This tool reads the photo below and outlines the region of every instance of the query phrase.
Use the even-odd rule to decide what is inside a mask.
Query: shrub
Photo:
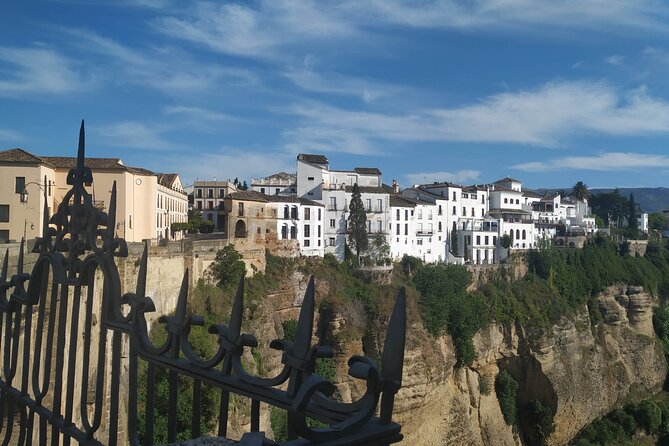
[[[272,430],[274,434],[274,442],[282,442],[287,440],[287,414],[285,410],[270,406],[270,423]]]
[[[297,327],[297,320],[293,319],[290,319],[282,322],[282,326],[284,334],[284,340],[294,341],[296,333]]]
[[[518,383],[507,371],[503,370],[497,375],[495,383],[495,389],[496,393],[504,419],[507,425],[515,425],[517,420],[517,401]]]
[[[241,278],[245,275],[246,269],[245,264],[242,259],[242,255],[231,245],[227,245],[217,252],[214,263],[210,267],[209,271],[219,288],[227,289],[236,286]]]
[[[543,446],[545,445],[548,438],[554,431],[555,427],[553,419],[554,415],[552,411],[549,407],[545,406],[539,401],[535,399],[528,402],[526,409],[528,420],[530,427],[530,435],[529,435],[531,444]]]

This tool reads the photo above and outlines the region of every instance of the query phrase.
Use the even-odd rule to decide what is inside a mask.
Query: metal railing
[[[208,326],[208,334],[217,340],[217,348],[211,357],[200,357],[189,337],[192,330],[205,325],[202,317],[187,313],[189,281],[186,269],[176,301],[175,314],[158,318],[165,331],[165,342],[156,346],[149,336],[147,314],[156,310],[152,299],[146,295],[148,254],[147,245],[141,256],[135,291],[122,294],[120,277],[115,258],[129,256],[125,240],[115,236],[117,189],[113,184],[108,214],[95,207],[83,184],[93,182],[92,173],[84,158],[84,128],[82,123],[76,168],[71,169],[66,180],[71,187],[54,215],[49,217],[45,199],[43,232],[32,250],[39,255],[31,274],[23,272],[24,242],[21,246],[15,275],[8,277],[8,252],[5,256],[0,278],[0,441],[4,444],[68,445],[73,441],[86,445],[153,444],[158,418],[166,419],[167,442],[178,440],[178,399],[192,400],[191,437],[203,435],[201,406],[205,384],[222,396],[217,415],[218,437],[226,437],[232,395],[250,400],[250,430],[237,444],[250,446],[273,445],[259,430],[261,403],[287,411],[287,445],[385,445],[401,441],[400,425],[392,421],[394,398],[401,386],[406,322],[406,307],[404,289],[399,294],[392,313],[379,366],[370,357],[354,356],[348,360],[350,377],[363,381],[364,394],[356,401],[347,404],[334,399],[335,384],[314,373],[316,358],[333,357],[330,347],[311,344],[315,307],[315,285],[311,277],[302,303],[294,341],[273,340],[269,347],[282,352],[282,369],[278,375],[268,378],[254,375],[245,368],[241,358],[248,349],[259,346],[254,335],[242,333],[244,309],[244,278],[240,280],[228,323]],[[158,400],[156,379],[159,372],[167,374],[168,390]],[[192,381],[192,393],[185,396],[178,386],[183,379]],[[166,400],[166,413],[160,413],[157,403]],[[140,389],[146,392],[145,401],[137,401]],[[314,428],[311,420],[320,421],[322,428]]]

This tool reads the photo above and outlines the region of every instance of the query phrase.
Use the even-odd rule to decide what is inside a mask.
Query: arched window
[[[523,230],[522,233],[522,239],[525,240],[526,240],[526,230]]]
[[[289,219],[289,207],[290,206],[286,205],[284,207],[284,219]]]
[[[292,227],[291,225],[290,236],[291,239],[296,239],[297,237],[297,228],[294,224]]]
[[[288,237],[288,228],[287,224],[283,224],[282,226],[281,233],[281,239],[287,239]]]
[[[520,230],[517,229],[516,232],[516,240],[519,240],[520,238]]]
[[[506,198],[504,198],[504,203],[507,204],[508,203],[508,199]]]
[[[292,206],[291,211],[291,219],[297,219],[298,217],[298,210],[297,206]]]
[[[235,226],[235,238],[246,238],[246,225],[244,221],[242,220],[238,220]]]
[[[516,203],[517,205],[521,203],[520,202],[519,199],[516,199]]]

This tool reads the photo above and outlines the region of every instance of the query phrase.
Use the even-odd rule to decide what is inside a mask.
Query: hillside
[[[636,201],[644,212],[650,213],[669,209],[669,188],[661,187],[659,188],[620,188],[619,190],[622,196],[628,196],[633,193]],[[611,192],[614,189],[590,189],[591,194]]]

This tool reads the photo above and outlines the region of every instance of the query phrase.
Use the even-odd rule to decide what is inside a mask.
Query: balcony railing
[[[185,271],[172,315],[160,317],[150,331],[163,330],[164,344],[155,346],[149,336],[148,314],[155,311],[154,301],[147,295],[148,271],[148,244],[141,255],[135,291],[123,293],[116,259],[128,257],[126,240],[116,237],[116,183],[112,187],[108,214],[94,207],[84,184],[92,182],[92,172],[85,164],[82,122],[77,163],[67,176],[71,187],[54,216],[50,218],[45,199],[43,234],[36,241],[33,252],[39,255],[31,274],[24,273],[24,241],[21,245],[15,274],[8,277],[9,255],[6,251],[0,275],[0,369],[0,422],[4,444],[69,444],[73,442],[85,445],[154,444],[158,420],[167,420],[159,428],[165,428],[167,443],[183,440],[179,420],[184,414],[183,403],[189,403],[187,430],[193,439],[208,434],[202,430],[204,392],[219,394],[221,403],[216,409],[218,444],[232,444],[226,437],[231,399],[250,401],[250,430],[236,444],[243,446],[274,445],[259,432],[261,403],[287,411],[287,445],[333,444],[383,446],[401,441],[400,425],[392,421],[394,399],[402,383],[406,322],[406,301],[404,289],[399,292],[389,321],[379,365],[371,358],[354,355],[348,362],[350,378],[361,381],[362,396],[355,402],[341,402],[333,397],[337,388],[332,382],[314,373],[317,358],[333,358],[330,347],[312,344],[315,310],[315,282],[310,278],[300,310],[294,340],[278,339],[268,345],[281,353],[282,370],[274,377],[257,376],[245,367],[246,358],[259,343],[253,334],[244,334],[244,277],[240,281],[227,324],[212,324],[204,332],[205,318],[188,312],[189,272]],[[213,355],[206,357],[192,346],[191,332],[216,340]],[[167,375],[166,393],[156,394],[158,377]],[[186,381],[193,391],[185,396],[178,385]],[[138,401],[140,386],[145,390],[146,401]],[[319,421],[320,427],[314,428],[311,420]]]

